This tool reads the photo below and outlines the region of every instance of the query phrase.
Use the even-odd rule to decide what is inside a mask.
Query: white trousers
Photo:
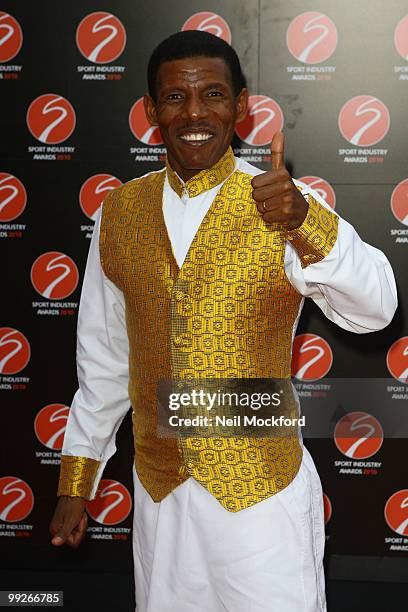
[[[310,454],[304,446],[304,454],[299,472],[291,484],[281,492],[248,508],[235,513],[229,512],[200,484],[193,477],[187,480],[159,503],[154,502],[141,484],[134,468],[134,509],[133,548],[137,612],[326,612],[324,585],[323,558],[325,541],[322,490],[319,477]]]

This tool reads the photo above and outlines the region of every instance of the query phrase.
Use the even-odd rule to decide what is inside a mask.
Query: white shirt
[[[124,294],[105,276],[100,264],[99,241],[101,207],[97,214],[85,272],[78,317],[77,362],[79,388],[73,399],[62,448],[62,455],[90,457],[101,462],[94,482],[92,497],[94,496],[107,461],[116,451],[115,441],[116,433],[130,405],[128,390],[128,358],[129,348],[125,320]],[[381,251],[363,242],[351,225],[339,217],[338,235],[335,245],[323,260],[303,268],[293,246],[287,241],[285,251],[285,270],[288,280],[302,296],[312,298],[327,317],[343,329],[357,333],[366,333],[382,329],[389,324],[397,306],[397,294],[394,276],[387,258]],[[176,261],[181,266],[199,226],[222,184],[193,198],[186,193],[180,198],[170,186],[166,176],[163,195],[163,211],[165,222]],[[236,157],[236,168],[253,176],[263,171]],[[295,180],[294,183],[302,186],[303,195],[310,193],[322,206],[329,207],[317,192]],[[303,299],[292,332],[294,338],[302,306]]]

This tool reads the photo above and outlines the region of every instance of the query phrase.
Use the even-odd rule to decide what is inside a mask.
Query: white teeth
[[[180,138],[188,142],[193,141],[204,141],[208,140],[213,137],[212,136],[211,134],[205,133],[188,133],[190,134],[185,134],[182,136]]]

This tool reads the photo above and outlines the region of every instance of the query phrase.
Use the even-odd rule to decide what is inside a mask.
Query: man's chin
[[[178,158],[180,165],[187,170],[201,170],[210,168],[213,165],[222,157],[223,153],[213,147],[207,146],[203,146],[203,147],[192,149],[188,151],[183,150],[180,154]]]

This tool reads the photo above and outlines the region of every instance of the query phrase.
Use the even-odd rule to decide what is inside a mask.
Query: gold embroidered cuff
[[[312,195],[308,194],[308,199],[309,205],[308,212],[303,222],[299,227],[292,230],[285,231],[285,238],[290,241],[296,250],[301,261],[302,269],[311,264],[319,262],[327,256],[336,242],[338,231],[338,216],[315,200]]]
[[[75,456],[61,455],[61,462],[59,480],[57,495],[60,496],[65,495],[69,496],[82,497],[86,499],[90,499],[95,478],[100,462],[91,458]]]

